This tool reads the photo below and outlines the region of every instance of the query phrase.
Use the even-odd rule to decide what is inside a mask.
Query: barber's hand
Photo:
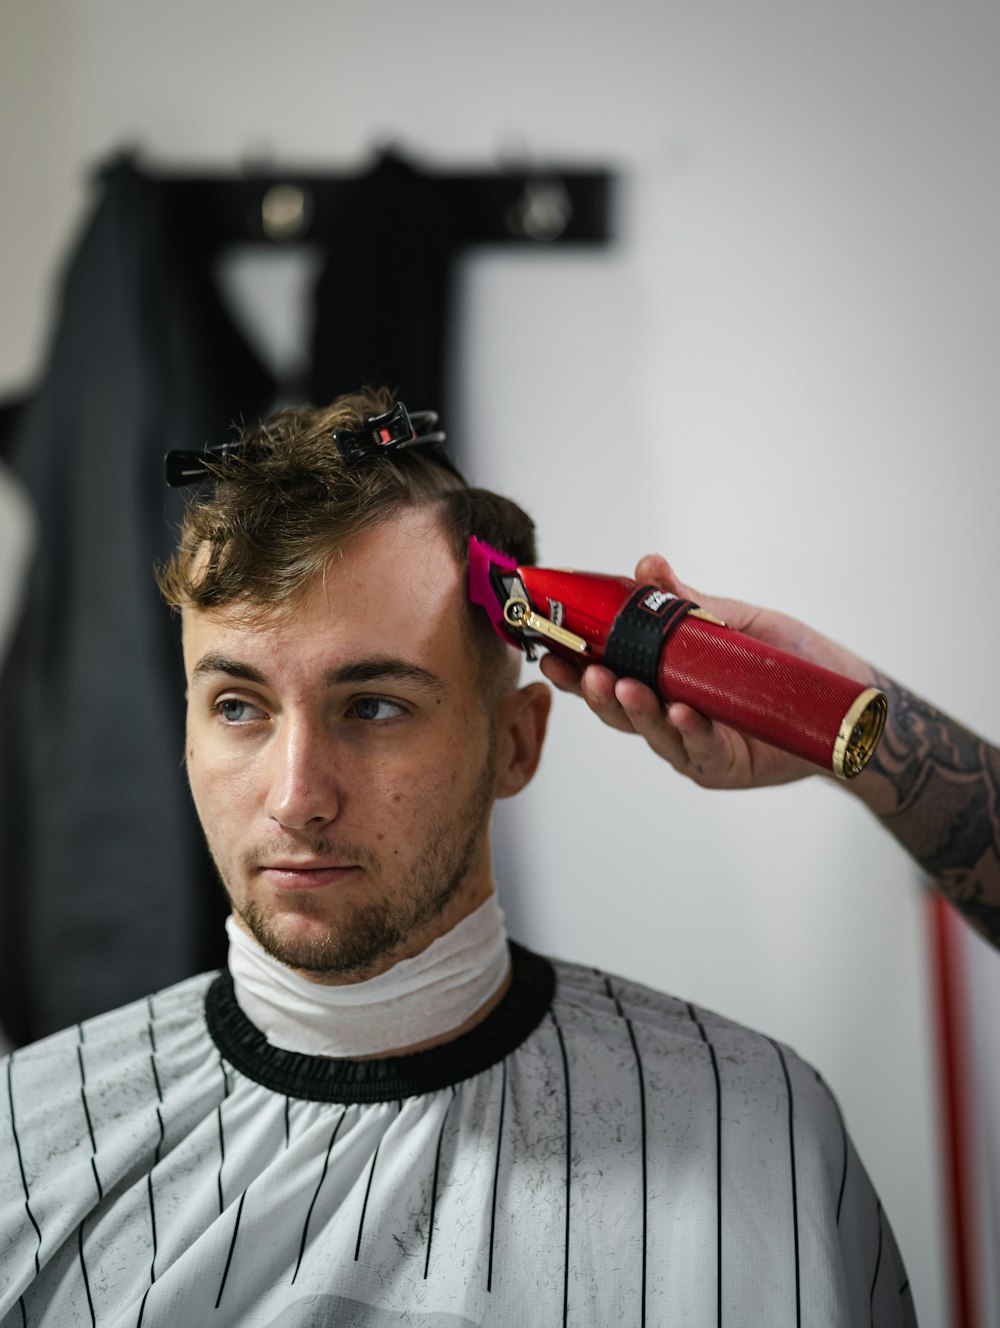
[[[725,726],[712,722],[684,703],[662,704],[653,690],[635,679],[619,678],[602,665],[578,666],[549,653],[541,661],[542,672],[558,689],[582,696],[592,711],[610,727],[643,737],[654,752],[702,787],[736,789],[789,782],[819,772],[817,767]],[[661,555],[647,555],[637,564],[635,579],[693,600],[731,626],[759,640],[861,681],[874,680],[873,670],[856,656],[792,618],[735,601],[703,595],[684,585]]]

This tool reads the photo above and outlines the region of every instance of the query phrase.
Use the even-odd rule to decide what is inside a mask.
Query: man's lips
[[[323,861],[278,861],[263,864],[259,869],[260,875],[278,890],[309,890],[340,883],[360,869],[357,865]]]

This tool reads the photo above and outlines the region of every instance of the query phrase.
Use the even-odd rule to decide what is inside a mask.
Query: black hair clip
[[[409,412],[401,401],[386,413],[368,418],[364,426],[356,430],[337,429],[333,433],[333,441],[348,464],[353,465],[367,458],[407,447],[425,445],[440,446],[446,439],[445,430],[435,429],[438,419],[437,413],[432,411]],[[216,446],[207,446],[202,451],[172,450],[164,458],[166,484],[171,487],[181,487],[201,480],[212,473],[212,464],[225,461],[228,457],[245,454],[246,444],[242,439],[236,439]],[[440,458],[450,469],[454,468],[443,453]]]
[[[403,403],[399,402],[388,412],[368,419],[362,428],[355,430],[339,429],[334,431],[333,440],[347,463],[352,466],[365,459],[390,451],[421,445],[440,445],[446,438],[444,430],[434,430],[439,418],[434,411],[416,411],[410,414]]]
[[[202,451],[184,450],[172,450],[165,455],[164,460],[166,484],[171,487],[181,487],[203,479],[211,473],[208,462],[224,461],[228,456],[241,454],[244,450],[243,440],[235,439],[217,446],[206,446]]]

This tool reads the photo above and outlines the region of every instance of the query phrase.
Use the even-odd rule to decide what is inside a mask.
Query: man
[[[466,484],[384,395],[344,397],[328,410],[286,413],[205,461],[211,477],[195,496],[160,588],[182,614],[188,692],[187,775],[231,908],[229,973],[199,977],[18,1052],[6,1063],[0,1175],[0,1324],[303,1325],[726,1324],[914,1324],[907,1280],[888,1224],[825,1084],[792,1051],[692,1005],[584,967],[542,959],[507,941],[495,897],[488,829],[492,803],[526,786],[540,759],[550,699],[544,683],[519,687],[517,659],[466,596],[467,544],[472,533],[523,562],[534,562],[532,523],[515,504]]]
[[[880,687],[889,697],[888,727],[867,769],[845,787],[884,825],[946,897],[989,942],[1000,946],[1000,749],[883,674],[845,648],[791,617],[732,600],[703,595],[683,585],[664,558],[649,554],[637,564],[636,578],[700,603],[742,632],[854,679]],[[582,671],[549,654],[542,660],[542,671],[559,689],[583,696],[592,710],[609,726],[643,736],[653,751],[703,788],[735,789],[785,783],[820,773],[816,767],[708,720],[684,704],[663,706],[651,690],[635,679],[619,679],[597,664]]]

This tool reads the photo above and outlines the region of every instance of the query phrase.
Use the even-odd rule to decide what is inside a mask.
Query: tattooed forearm
[[[883,740],[871,764],[872,780],[888,781],[891,796],[883,783],[879,798],[871,804],[889,830],[971,922],[987,939],[1000,946],[1000,751],[891,680],[880,676],[878,682],[889,697],[889,719]]]

